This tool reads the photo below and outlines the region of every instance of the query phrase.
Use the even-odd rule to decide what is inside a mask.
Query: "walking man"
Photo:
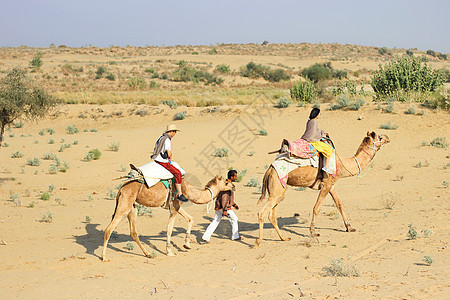
[[[211,223],[206,230],[202,237],[202,240],[207,243],[210,243],[210,239],[215,230],[221,221],[222,217],[227,216],[231,224],[232,230],[232,234],[231,239],[237,241],[241,240],[238,230],[238,217],[231,208],[239,209],[238,205],[234,201],[234,191],[224,191],[219,193],[216,199],[215,206],[215,214],[214,218]],[[235,181],[237,177],[237,170],[230,170],[227,175],[227,180],[231,182]]]

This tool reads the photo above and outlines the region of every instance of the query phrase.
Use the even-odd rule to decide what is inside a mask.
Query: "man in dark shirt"
[[[213,220],[206,230],[202,237],[203,241],[209,243],[212,235],[219,224],[223,216],[227,216],[231,224],[232,228],[232,240],[241,240],[238,231],[238,218],[232,209],[232,208],[239,209],[238,205],[234,201],[234,191],[224,191],[220,192],[216,199],[215,206],[215,215]],[[235,181],[237,177],[237,170],[230,170],[228,173],[227,180],[231,182]]]

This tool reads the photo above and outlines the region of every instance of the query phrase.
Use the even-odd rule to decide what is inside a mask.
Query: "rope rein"
[[[208,189],[210,191],[211,195],[211,200],[207,203],[206,207],[207,213],[208,215],[212,207],[213,203],[213,194],[212,190],[208,187],[205,188]]]

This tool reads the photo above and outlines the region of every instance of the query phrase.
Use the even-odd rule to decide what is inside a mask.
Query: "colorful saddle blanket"
[[[312,144],[307,141],[302,139],[297,139],[299,140],[292,141],[283,138],[282,147],[287,144],[288,148],[289,154],[300,158],[310,158],[318,154],[317,150],[314,148]]]

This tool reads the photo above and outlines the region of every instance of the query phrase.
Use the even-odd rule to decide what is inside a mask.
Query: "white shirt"
[[[168,150],[171,150],[171,139],[169,138],[167,138],[164,143],[161,153],[163,153]],[[154,160],[158,162],[168,163],[169,162],[169,158],[165,159],[159,154]]]

